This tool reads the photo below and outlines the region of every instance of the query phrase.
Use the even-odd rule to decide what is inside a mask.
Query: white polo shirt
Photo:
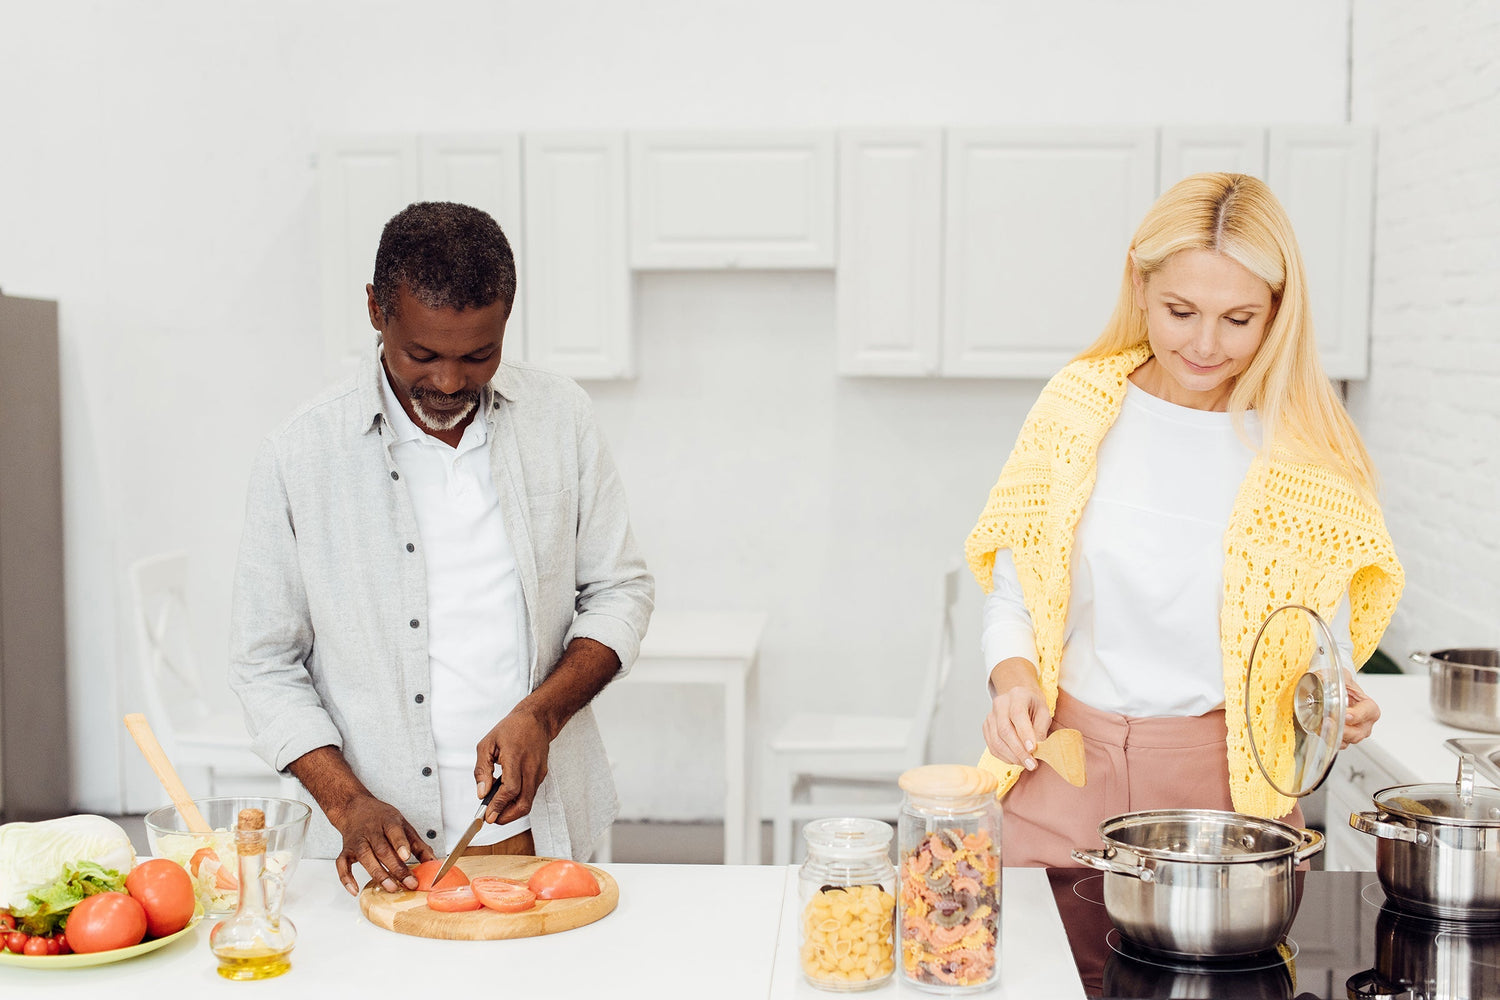
[[[477,742],[529,692],[523,604],[516,563],[490,472],[485,420],[477,417],[468,424],[456,449],[423,431],[406,414],[387,377],[380,379],[394,442],[390,450],[411,498],[422,544],[427,586],[431,712],[445,844],[438,857],[450,852],[479,808],[474,772]],[[473,846],[494,843],[530,828],[529,816],[503,826],[484,825],[472,841]]]

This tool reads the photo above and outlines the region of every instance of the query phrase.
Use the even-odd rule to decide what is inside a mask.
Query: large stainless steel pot
[[[1454,648],[1425,653],[1412,653],[1410,659],[1428,667],[1430,679],[1430,703],[1434,716],[1440,721],[1457,727],[1487,732],[1500,732],[1500,648]]]
[[[1098,833],[1107,846],[1099,850],[1073,850],[1072,859],[1104,872],[1104,903],[1110,919],[1123,936],[1146,949],[1186,958],[1223,958],[1256,954],[1272,948],[1284,937],[1296,914],[1295,866],[1324,847],[1321,835],[1272,820],[1213,810],[1156,810],[1119,815],[1101,822]]]
[[[1415,998],[1451,998],[1455,1000],[1475,1000],[1500,996],[1500,935],[1494,925],[1468,922],[1435,921],[1403,914],[1388,904],[1381,909],[1376,924],[1376,956],[1374,968],[1356,974],[1345,983],[1348,996],[1360,1000],[1411,1000]]]
[[[1349,823],[1354,829],[1379,838],[1376,851],[1376,870],[1384,891],[1395,905],[1411,913],[1452,920],[1500,921],[1500,790],[1473,786],[1473,758],[1462,758],[1456,784],[1419,784],[1383,788],[1373,796],[1376,811],[1351,813]]]

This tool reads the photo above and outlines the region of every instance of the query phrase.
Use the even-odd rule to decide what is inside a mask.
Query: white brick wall
[[[1349,406],[1381,471],[1385,514],[1407,572],[1406,594],[1381,648],[1401,660],[1412,650],[1467,645],[1500,646],[1500,2],[1449,0],[1417,4],[1396,0],[1354,0],[1352,116],[1379,126],[1370,379],[1351,386]]]

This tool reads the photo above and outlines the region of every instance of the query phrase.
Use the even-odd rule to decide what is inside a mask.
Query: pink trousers
[[[1227,731],[1223,709],[1193,717],[1130,717],[1094,709],[1059,691],[1051,729],[1074,728],[1084,735],[1086,785],[1078,789],[1067,783],[1054,769],[1039,760],[1037,770],[1023,773],[1003,799],[1002,859],[1006,866],[1079,867],[1069,854],[1075,848],[1095,849],[1104,846],[1097,832],[1101,820],[1127,812],[1180,808],[1235,810],[1230,797],[1226,751]],[[1280,820],[1298,828],[1305,826],[1299,805]]]

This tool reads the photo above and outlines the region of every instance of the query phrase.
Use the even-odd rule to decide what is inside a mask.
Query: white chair
[[[250,749],[250,740],[239,711],[212,711],[205,700],[193,647],[186,595],[187,554],[176,552],[143,558],[130,566],[127,573],[133,599],[133,623],[149,721],[175,768],[181,772],[191,794],[262,794],[295,796],[296,780],[281,777]]]
[[[903,771],[926,763],[933,720],[952,665],[954,636],[952,615],[958,596],[960,569],[955,566],[943,575],[941,604],[933,650],[911,716],[893,717],[821,713],[794,715],[768,741],[766,777],[774,794],[773,825],[773,864],[788,865],[793,853],[793,821],[847,815],[896,820],[900,810],[900,793],[895,781]],[[886,796],[883,800],[831,799],[812,801],[815,789],[874,790]]]

